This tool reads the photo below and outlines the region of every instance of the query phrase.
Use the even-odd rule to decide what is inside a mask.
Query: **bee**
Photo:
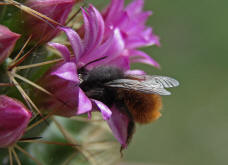
[[[88,71],[85,67],[80,68],[78,71],[80,79],[80,87],[85,93],[89,98],[95,99],[101,101],[109,107],[116,106],[120,112],[128,116],[130,122],[128,128],[128,136],[127,140],[129,142],[134,132],[135,127],[135,123],[146,124],[152,122],[157,119],[161,116],[160,111],[162,107],[162,102],[161,95],[170,95],[171,93],[164,88],[170,88],[175,87],[179,85],[178,81],[172,78],[164,76],[148,75],[139,75],[127,74],[123,72],[120,68],[112,66],[100,66]]]

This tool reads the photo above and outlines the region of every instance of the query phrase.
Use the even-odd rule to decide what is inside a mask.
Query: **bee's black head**
[[[102,66],[95,68],[90,71],[87,71],[84,69],[80,71],[79,70],[79,74],[81,74],[82,82],[80,85],[82,88],[86,86],[95,87],[100,87],[104,85],[104,83],[117,79],[123,78],[124,76],[124,74],[122,70],[116,67],[108,66]]]
[[[107,88],[104,84],[110,81],[123,78],[124,76],[124,74],[122,70],[118,68],[110,66],[100,66],[90,71],[86,71],[85,69],[80,69],[79,72],[81,80],[80,87],[86,94],[88,97],[96,99],[100,101],[102,101],[108,105],[110,105],[115,94],[115,89]]]

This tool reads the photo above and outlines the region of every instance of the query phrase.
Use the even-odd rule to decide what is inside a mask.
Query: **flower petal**
[[[62,116],[69,117],[77,115],[77,112],[79,89],[78,85],[75,82],[66,80],[59,77],[48,74],[53,72],[49,71],[40,79],[38,83],[43,87],[53,94],[54,96],[50,97],[46,97],[48,96],[43,92],[39,91],[39,90],[35,92],[35,97],[40,99],[35,100],[41,109],[41,110],[48,111],[56,115]]]
[[[97,108],[102,114],[104,120],[107,120],[111,117],[112,113],[110,109],[104,104],[101,102],[97,100],[93,100],[95,99],[92,100],[94,104],[95,104]]]
[[[79,89],[78,104],[77,114],[79,115],[82,114],[86,113],[92,110],[92,104],[90,100],[80,88]]]
[[[112,60],[107,62],[109,64],[107,65],[114,66],[120,68],[124,71],[129,70],[130,68],[130,61],[128,56],[123,55],[119,55],[119,56]]]
[[[103,19],[101,15],[97,9],[91,5],[90,5],[88,9],[85,11],[86,10],[82,10],[82,12],[84,20],[84,26],[85,30],[84,43],[86,49],[84,53],[88,53],[92,50],[103,41],[104,29],[104,23]],[[86,12],[87,10],[87,14]]]
[[[148,18],[152,13],[151,11],[143,11],[144,1],[142,0],[135,0],[131,3],[125,8],[123,8],[123,0],[112,0],[108,7],[104,12],[103,15],[105,22],[106,27],[105,34],[106,35],[110,34],[109,33],[109,27],[119,28],[122,36],[124,40],[126,49],[133,49],[145,46],[150,46],[155,44],[159,46],[159,37],[158,37],[152,33],[152,28],[146,26],[146,22]],[[120,9],[117,8],[119,7]]]
[[[130,58],[131,57],[130,61],[133,63],[139,63],[137,62],[142,63],[143,63],[151,65],[155,67],[160,68],[160,66],[155,60],[145,53],[141,51],[135,50],[133,50],[129,53],[131,54]]]
[[[108,24],[110,23],[111,25],[114,21],[115,24],[116,20],[115,22],[116,19],[118,22],[119,17],[119,14],[123,11],[124,5],[124,0],[111,0],[111,2],[107,8],[104,12],[104,18],[106,23]]]
[[[108,36],[111,38],[109,38],[101,45],[94,50],[94,51],[87,55],[83,56],[79,61],[85,64],[91,61],[98,59],[102,57],[106,57],[105,59],[98,61],[89,65],[88,68],[93,68],[96,66],[105,64],[109,64],[109,60],[110,61],[114,59],[121,54],[124,50],[124,42],[121,35],[119,30],[118,29],[114,29],[111,36]]]
[[[77,69],[75,63],[71,62],[66,62],[68,63],[65,63],[56,68],[54,71],[52,71],[51,75],[55,75],[59,77],[60,78],[71,81],[78,83],[79,83],[79,77],[78,79]]]
[[[76,63],[82,54],[84,49],[83,46],[82,41],[80,37],[77,32],[76,33],[73,29],[66,27],[58,27],[65,32],[71,44],[74,54],[76,58]]]
[[[52,42],[48,43],[48,45],[58,50],[61,54],[66,62],[69,62],[70,60],[70,52],[66,46],[62,44],[56,43],[50,43]]]
[[[134,0],[134,1],[127,5],[126,10],[128,12],[133,14],[142,12],[144,5],[144,0]]]
[[[126,114],[122,112],[114,106],[111,109],[112,113],[111,118],[107,121],[109,126],[111,129],[115,137],[120,143],[122,146],[122,148],[126,148],[128,143],[130,139],[129,139],[133,133],[134,128],[134,124],[133,120],[131,120],[129,116]]]
[[[138,30],[133,33],[139,32],[138,33],[138,35],[129,34],[128,38],[126,40],[126,44],[128,48],[136,48],[146,46],[150,46],[155,45],[160,46],[159,37],[153,34],[152,32],[152,28],[148,28],[144,30],[136,29]]]

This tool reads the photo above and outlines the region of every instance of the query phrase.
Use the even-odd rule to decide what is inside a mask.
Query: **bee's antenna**
[[[92,61],[88,63],[81,67],[82,68],[84,68],[93,63],[104,59],[108,57],[106,56],[99,58]]]

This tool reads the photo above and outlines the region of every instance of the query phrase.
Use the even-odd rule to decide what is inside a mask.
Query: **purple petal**
[[[152,28],[146,28],[143,32],[142,34],[146,36],[144,36],[145,43],[146,41],[148,45],[145,46],[155,45],[154,44],[158,46],[160,46],[160,40],[159,42],[160,38],[156,35],[154,34]]]
[[[79,77],[78,79],[77,69],[75,63],[71,62],[66,62],[68,63],[65,63],[61,65],[51,73],[51,75],[55,75],[59,77],[60,78],[71,81],[78,83],[79,83]]]
[[[76,63],[82,54],[84,49],[83,46],[82,41],[80,37],[77,32],[76,33],[73,29],[66,27],[58,27],[65,32],[71,44],[74,54],[76,58]]]
[[[64,45],[57,43],[48,43],[48,45],[58,50],[61,54],[66,62],[69,62],[70,60],[70,53],[67,47]]]
[[[134,35],[131,33],[126,40],[127,47],[133,49],[131,48],[136,48],[146,46],[150,46],[155,45],[155,44],[159,46],[160,45],[159,41],[159,37],[153,34],[152,32],[152,28],[148,28],[145,30],[139,29],[134,32],[135,33],[139,33],[136,35]]]
[[[108,24],[115,24],[112,22],[115,22],[115,18],[117,21],[119,18],[119,14],[123,11],[124,5],[124,0],[112,0],[107,9],[105,10],[104,15],[105,22]]]
[[[49,71],[38,81],[39,85],[40,85],[46,89],[54,95],[53,97],[48,97],[45,93],[38,91],[36,91],[36,95],[39,99],[37,100],[40,108],[53,113],[56,115],[62,116],[69,117],[77,115],[77,109],[78,101],[79,89],[78,84],[73,81],[69,81],[58,77],[59,76],[53,76],[48,73],[52,73],[52,71]]]
[[[24,133],[24,132],[26,128],[29,123],[30,119],[32,116],[32,115],[26,108],[22,103],[16,100],[4,95],[0,95],[0,143],[0,148],[4,148],[9,146],[18,141]]]
[[[151,65],[155,67],[160,68],[160,66],[155,60],[145,53],[141,51],[136,50],[132,50],[130,54],[131,54],[130,58],[131,57],[130,61],[133,63],[139,63],[137,62],[142,63],[143,63]]]
[[[101,45],[96,48],[89,54],[85,54],[80,60],[78,66],[79,64],[79,67],[88,63],[94,60],[101,58],[105,56],[107,51],[109,50],[109,48],[113,41],[113,39],[111,36],[105,43]],[[95,63],[91,64],[90,66],[98,65]],[[99,64],[99,61],[98,62]]]
[[[112,113],[110,109],[104,104],[101,102],[97,100],[93,100],[95,99],[92,100],[94,104],[95,104],[97,108],[102,114],[104,120],[107,120],[111,117]]]
[[[143,11],[144,1],[142,0],[135,0],[131,3],[124,9],[123,6],[123,1],[121,0],[112,0],[108,7],[104,12],[103,16],[105,21],[106,28],[105,32],[105,36],[109,34],[109,27],[111,26],[115,28],[119,28],[122,36],[124,40],[126,49],[133,49],[141,47],[155,45],[155,43],[158,47],[160,45],[159,41],[159,37],[158,37],[152,33],[152,28],[149,28],[145,25],[148,18],[152,13],[151,11]],[[119,7],[120,9],[117,8]]]
[[[0,25],[0,64],[9,56],[13,49],[16,42],[20,37],[20,35],[16,33],[11,32],[7,27]]]
[[[116,139],[119,141],[123,148],[125,148],[127,147],[128,135],[128,128],[130,120],[130,119],[126,114],[122,113],[114,106],[111,109],[112,113],[111,118],[107,121],[109,126],[111,129]]]
[[[121,55],[112,60],[107,62],[108,65],[114,66],[120,68],[125,71],[130,69],[130,62],[129,57],[124,55]]]
[[[84,53],[88,52],[91,50],[92,50],[103,41],[104,29],[104,23],[103,19],[101,15],[97,10],[96,8],[91,5],[90,6],[87,10],[87,14],[83,9],[82,12],[84,18],[84,22],[85,34],[84,39],[85,49]]]
[[[146,27],[145,25],[148,18],[152,13],[151,11],[145,11],[147,12],[143,12],[136,15],[131,15],[128,13],[127,12],[128,18],[128,22],[124,25],[126,26],[122,26],[122,28],[126,33],[130,35],[135,34],[137,36],[138,36],[142,35],[143,31],[147,28]],[[125,27],[126,29],[123,28]],[[136,36],[131,36],[134,37]]]
[[[79,115],[82,114],[89,112],[92,110],[92,104],[90,100],[80,88],[79,89],[78,104],[77,114]]]
[[[143,10],[144,4],[144,0],[135,0],[129,4],[128,6],[127,4],[126,10],[129,14],[130,13],[134,14],[139,13]]]
[[[108,57],[103,60],[97,61],[96,63],[92,63],[92,64],[88,66],[88,68],[92,68],[96,66],[109,63],[109,61],[113,60],[114,59],[118,56],[124,51],[124,42],[120,33],[118,29],[115,29],[112,33],[111,37],[110,35],[107,41],[95,49],[94,51],[80,59],[80,63],[81,62],[85,64],[96,59],[103,57]]]
[[[118,55],[122,52],[124,51],[125,46],[120,30],[117,28],[116,27],[113,31],[113,38],[112,42],[109,47],[109,49],[106,53],[107,55],[110,54],[112,55],[112,59],[113,58]]]
[[[130,30],[130,26],[129,26],[131,22],[131,18],[129,17],[128,13],[124,11],[124,12],[119,13],[119,17],[118,21],[113,22],[114,27],[122,29],[125,29],[126,31]],[[134,27],[137,25],[135,24],[132,26]]]

